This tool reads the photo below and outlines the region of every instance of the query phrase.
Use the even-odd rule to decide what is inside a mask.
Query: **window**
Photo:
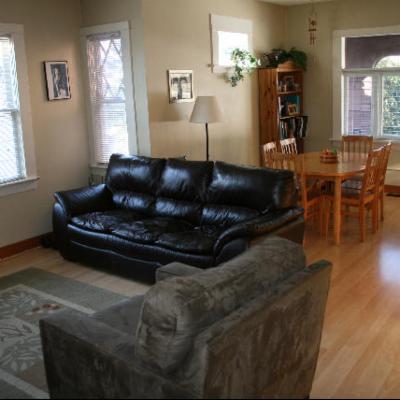
[[[0,184],[7,183],[20,180],[26,177],[22,131],[20,113],[19,100],[17,76],[15,66],[15,56],[13,42],[10,36],[0,36],[0,141],[1,145],[0,150]]]
[[[26,190],[30,190],[36,188],[36,172],[33,148],[32,127],[30,116],[30,111],[28,85],[24,44],[23,39],[23,30],[22,26],[0,24],[0,195],[5,195]]]
[[[252,21],[242,19],[212,15],[211,17],[212,33],[213,55],[213,72],[219,73],[226,72],[227,68],[232,66],[231,56],[232,52],[235,48],[239,48],[242,50],[252,51]]]
[[[371,135],[377,138],[388,139],[400,139],[400,34],[381,35],[345,36],[341,37],[340,46],[341,62],[342,66],[340,70],[342,84],[337,86],[341,88],[341,127],[340,134]]]
[[[115,153],[130,154],[137,154],[137,142],[134,112],[132,77],[130,54],[129,28],[127,23],[83,29],[83,42],[87,63],[88,97],[89,109],[91,117],[91,126],[92,138],[91,142],[92,164],[96,165],[108,163],[111,155]]]

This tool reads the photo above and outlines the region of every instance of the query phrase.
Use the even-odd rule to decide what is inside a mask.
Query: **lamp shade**
[[[223,121],[223,116],[218,104],[216,96],[198,96],[196,100],[195,105],[189,122],[196,123],[214,123]]]

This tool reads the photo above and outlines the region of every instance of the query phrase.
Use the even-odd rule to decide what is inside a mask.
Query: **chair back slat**
[[[376,191],[379,185],[380,181],[380,175],[385,154],[385,148],[381,146],[381,148],[373,150],[369,153],[367,160],[366,167],[364,175],[362,188],[361,191],[361,195],[364,196],[369,193]]]
[[[277,146],[275,142],[271,142],[263,145],[262,148],[263,163],[265,167],[272,167],[271,164],[270,154],[276,153],[278,151]]]
[[[282,153],[287,154],[298,154],[297,146],[295,138],[289,138],[280,141],[280,145]]]
[[[388,166],[389,160],[391,153],[392,147],[392,143],[388,143],[388,144],[384,146],[384,153],[383,160],[381,164],[380,177],[380,184],[383,185],[385,184],[386,177]]]
[[[304,208],[307,203],[307,185],[305,171],[304,162],[304,158],[302,155],[281,153],[275,153],[270,155],[271,164],[273,169],[280,169],[289,170],[293,172],[296,186],[301,196],[301,201]]]
[[[346,153],[350,156],[367,156],[373,147],[373,136],[352,135],[342,136],[342,145],[341,147],[342,153]]]

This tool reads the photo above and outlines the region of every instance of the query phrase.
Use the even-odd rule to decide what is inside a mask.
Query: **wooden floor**
[[[344,224],[342,245],[337,247],[327,242],[311,230],[307,232],[306,249],[309,263],[324,258],[332,261],[334,265],[331,288],[328,303],[320,357],[312,394],[313,398],[400,398],[400,198],[388,197],[386,205],[386,221],[378,234],[374,235],[369,234],[366,242],[362,244],[358,240],[358,224],[351,220]],[[0,263],[0,276],[4,276],[32,266],[130,296],[147,291],[146,285],[110,275],[82,266],[64,261],[54,250],[36,249]]]

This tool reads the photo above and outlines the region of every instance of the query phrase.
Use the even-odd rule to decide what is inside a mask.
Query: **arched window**
[[[392,55],[390,56],[386,56],[382,58],[377,61],[374,68],[377,69],[396,68],[400,68],[400,55]]]
[[[349,134],[371,135],[383,138],[400,139],[400,34],[392,35],[349,37],[344,40],[342,49],[344,58],[342,60],[344,68],[342,68],[343,89],[342,96],[342,133]]]

